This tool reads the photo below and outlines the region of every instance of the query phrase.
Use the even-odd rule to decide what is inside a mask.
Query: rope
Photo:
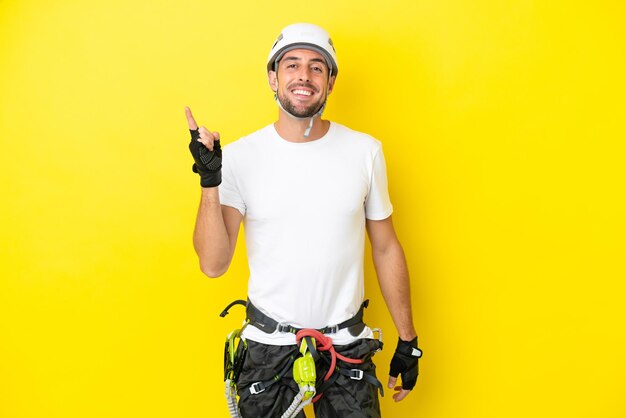
[[[335,371],[337,359],[338,359],[350,364],[361,364],[365,360],[349,358],[337,353],[332,343],[332,338],[329,337],[314,329],[302,329],[296,335],[296,341],[299,346],[301,341],[304,337],[310,337],[314,338],[317,344],[316,351],[328,351],[331,356],[331,362],[330,367],[323,380],[328,381]],[[322,392],[313,399],[313,402],[317,402],[322,396]]]
[[[241,418],[241,415],[239,411],[236,398],[236,394],[234,389],[232,381],[229,379],[225,379],[225,394],[227,401],[228,406],[229,414],[231,418]]]

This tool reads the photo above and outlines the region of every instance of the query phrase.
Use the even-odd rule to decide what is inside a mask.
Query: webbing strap
[[[339,375],[340,374],[334,374],[327,380],[322,380],[321,384],[316,385],[317,394],[319,395],[313,400],[316,401],[320,399],[323,394],[328,388],[334,384],[337,379]]]
[[[266,315],[253,305],[249,299],[246,308],[246,312],[247,318],[251,324],[255,326],[262,331],[266,333],[271,334],[276,331],[293,333],[295,334],[302,330],[289,324],[280,323]],[[363,323],[363,311],[369,304],[369,300],[365,300],[362,304],[356,315],[349,319],[339,324],[331,326],[327,326],[316,330],[324,334],[329,334],[338,332],[339,330]]]
[[[235,305],[241,305],[245,307],[246,305],[246,301],[242,300],[236,300],[232,302],[220,313],[220,317],[224,317],[228,314],[230,309]]]
[[[256,382],[250,385],[250,387],[245,390],[239,390],[240,401],[244,401],[246,399],[251,395],[255,395],[263,392],[268,389],[283,378],[293,364],[294,360],[301,354],[297,353],[290,356],[287,360],[285,364],[282,369],[271,378],[264,381]]]
[[[311,354],[313,358],[316,363],[320,359],[320,355],[317,350],[315,345],[313,342],[313,338],[309,336],[308,336],[304,338],[307,344],[307,348],[308,350]]]
[[[338,373],[347,377],[354,380],[364,380],[378,388],[381,396],[384,396],[384,392],[382,383],[372,374],[359,369],[355,369],[339,368],[339,366],[336,370]]]

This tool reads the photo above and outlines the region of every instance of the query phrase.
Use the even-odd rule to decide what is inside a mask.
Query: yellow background
[[[624,334],[625,246],[624,161],[626,73],[625,7],[623,2],[443,0],[433,1],[204,2],[187,0],[29,1],[0,1],[0,170],[2,182],[0,276],[0,414],[1,418],[146,417],[227,417],[222,382],[223,338],[243,317],[239,307],[224,320],[217,315],[230,300],[245,297],[245,247],[241,244],[229,274],[214,281],[201,276],[190,239],[199,196],[198,176],[191,174],[184,106],[189,104],[200,122],[221,133],[226,144],[273,121],[277,113],[264,71],[268,50],[280,29],[291,22],[310,21],[326,27],[336,43],[341,71],[325,116],[375,136],[384,143],[397,231],[404,246],[412,277],[414,313],[424,355],[418,386],[408,399],[396,405],[388,395],[382,401],[384,417],[626,417],[624,390],[626,339]],[[387,346],[376,358],[383,381],[397,336],[377,289],[372,263],[367,261],[368,323],[384,328]]]

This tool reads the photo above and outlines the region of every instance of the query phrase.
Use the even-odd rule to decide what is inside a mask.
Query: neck
[[[304,132],[308,127],[310,122],[310,118],[302,119],[295,119],[282,110],[279,110],[279,118],[274,124],[276,130],[281,137],[287,141],[292,142],[310,142],[321,138],[326,134],[330,126],[330,122],[326,120],[322,120],[317,114],[314,118],[313,123],[308,139],[304,137]]]

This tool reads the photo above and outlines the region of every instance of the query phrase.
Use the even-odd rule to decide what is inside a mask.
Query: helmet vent
[[[272,49],[283,39],[283,35],[281,32],[277,38],[275,42],[272,47]]]

